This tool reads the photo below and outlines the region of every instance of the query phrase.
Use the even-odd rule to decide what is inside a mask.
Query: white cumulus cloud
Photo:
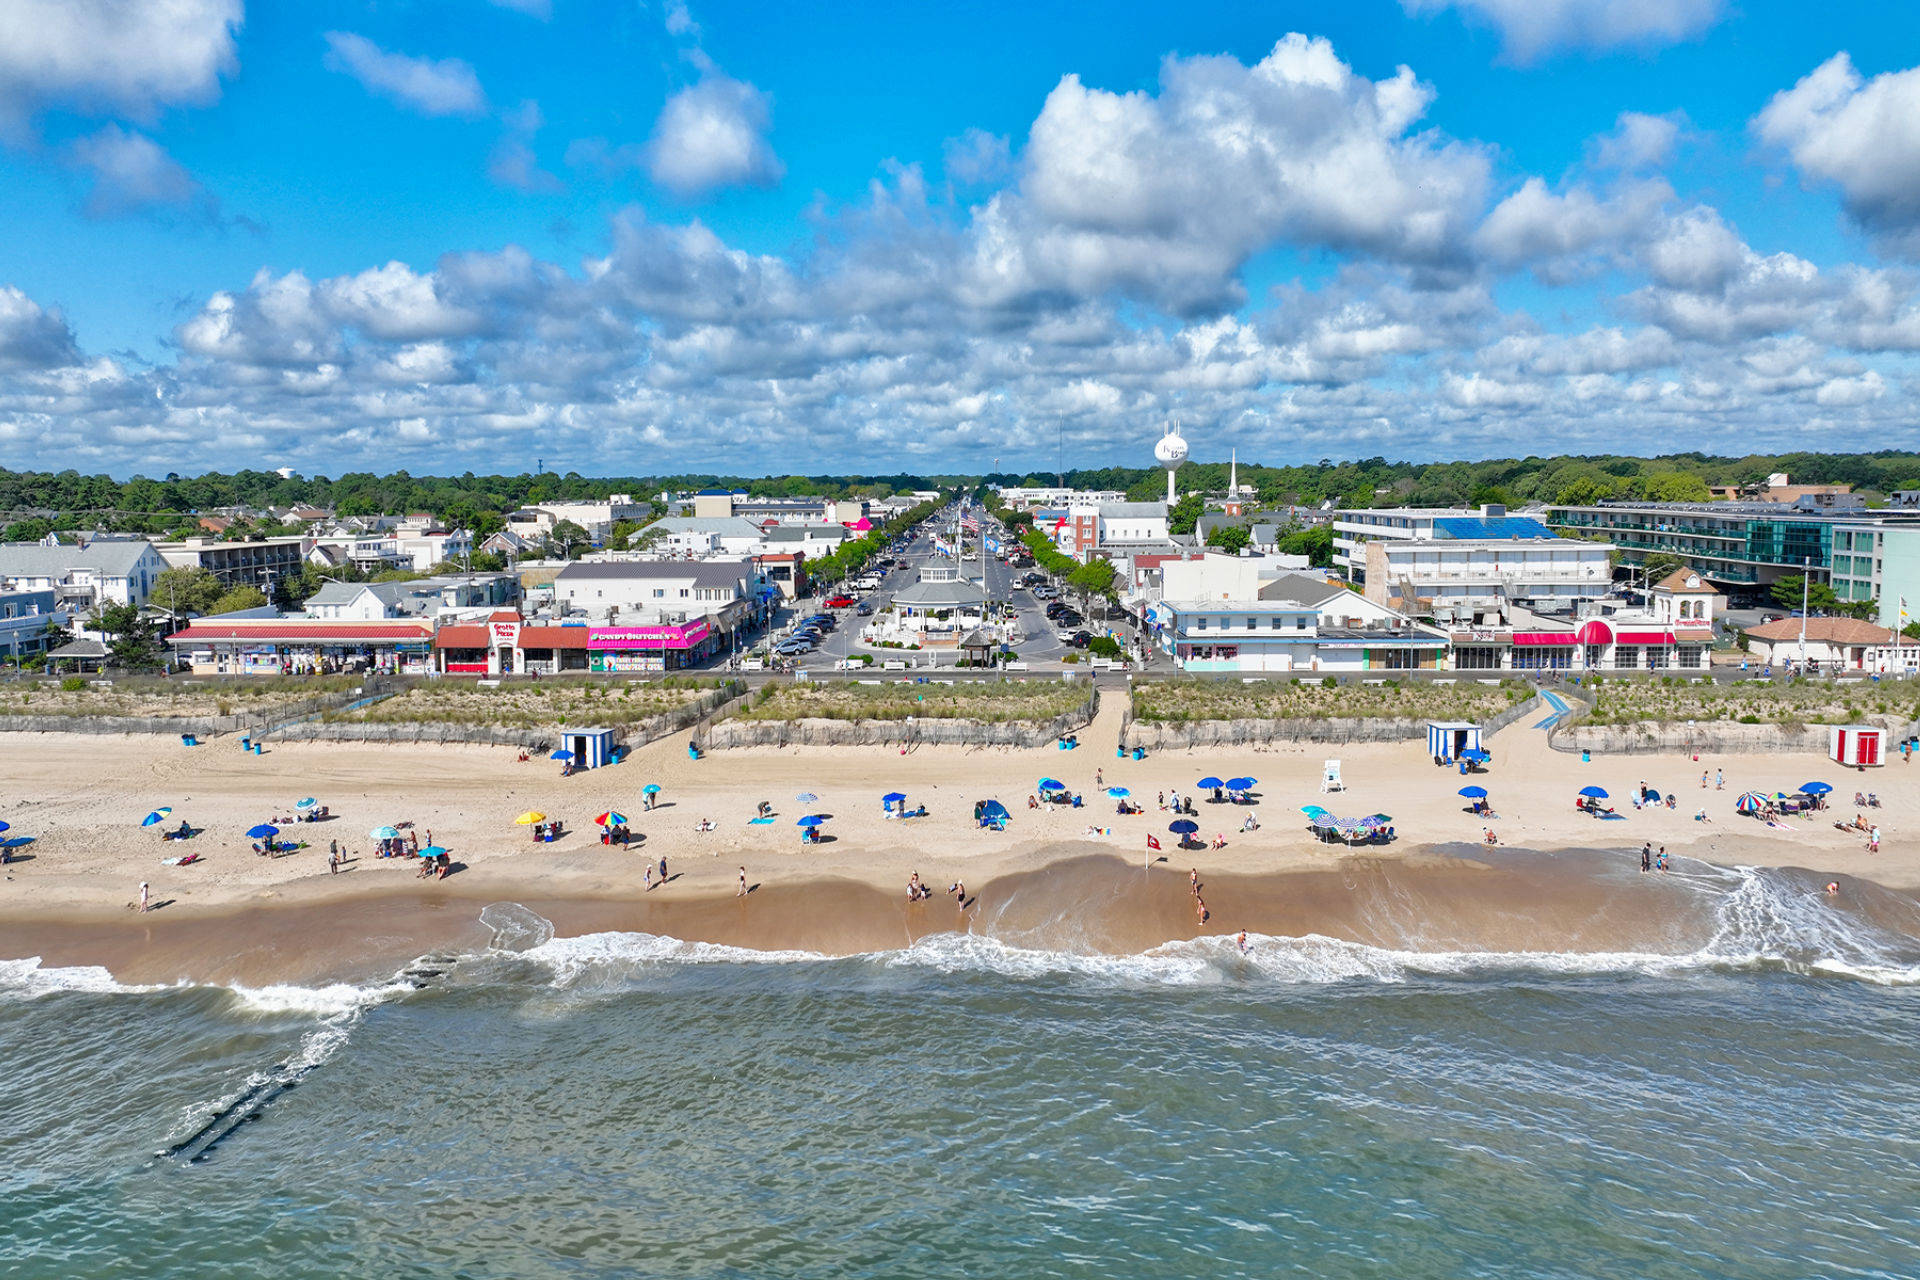
[[[486,112],[486,97],[473,67],[458,58],[435,60],[389,52],[361,35],[335,30],[324,35],[328,48],[324,61],[328,68],[351,76],[370,91],[429,116],[476,116]]]
[[[73,142],[69,151],[74,164],[89,176],[92,186],[83,208],[90,217],[108,217],[143,211],[198,207],[204,212],[212,213],[212,202],[199,183],[152,139],[116,125],[108,125],[97,132]]]
[[[1807,179],[1834,182],[1849,213],[1870,231],[1880,233],[1910,249],[1920,249],[1920,68],[1884,73],[1865,81],[1843,51],[1773,98],[1753,122],[1760,138],[1784,149]]]
[[[8,0],[0,6],[0,134],[16,129],[39,110],[52,104],[149,120],[164,106],[210,102],[219,95],[219,79],[237,66],[233,34],[242,21],[242,0]]]
[[[772,114],[768,95],[751,85],[714,72],[668,98],[645,150],[648,171],[654,181],[681,196],[692,197],[728,186],[772,186],[785,174],[766,137]]]
[[[1474,19],[1494,26],[1501,34],[1506,51],[1516,61],[1527,63],[1561,50],[1579,48],[1602,50],[1624,47],[1659,47],[1691,38],[1711,27],[1723,13],[1723,0],[1402,0],[1403,6],[1413,14],[1455,7]]]

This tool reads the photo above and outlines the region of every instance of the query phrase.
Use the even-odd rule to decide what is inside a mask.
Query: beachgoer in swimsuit
[[[744,866],[739,868],[739,886],[736,896],[746,896],[748,891],[747,879]]]
[[[1243,929],[1237,934],[1237,943],[1239,951],[1244,955],[1248,952],[1249,948],[1246,931]]]
[[[143,913],[148,912],[150,908],[150,883],[142,881],[139,887],[139,911]]]

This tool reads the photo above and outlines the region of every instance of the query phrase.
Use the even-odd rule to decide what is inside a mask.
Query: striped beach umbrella
[[[1766,797],[1756,792],[1746,792],[1737,797],[1735,805],[1736,813],[1749,814],[1759,812],[1766,802]]]

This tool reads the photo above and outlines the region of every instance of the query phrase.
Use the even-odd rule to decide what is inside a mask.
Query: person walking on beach
[[[1878,853],[1881,839],[1880,829],[1876,823],[1870,828],[1867,849],[1869,853]]]
[[[663,855],[658,864],[658,876],[660,883],[664,886],[668,879],[667,860]]]
[[[330,853],[328,862],[329,866],[330,874],[337,874],[339,867],[339,858],[337,849]]]
[[[1643,873],[1652,870],[1652,851],[1650,843],[1644,843],[1640,856],[1640,868]]]
[[[1701,789],[1707,789],[1709,784],[1709,776],[1707,772],[1703,771],[1700,782]]]
[[[149,912],[151,899],[149,882],[142,881],[139,887],[139,912],[144,913]]]
[[[1190,895],[1197,899],[1199,896],[1199,885],[1197,871],[1197,867],[1190,869]]]
[[[650,892],[653,887],[653,869],[650,863],[643,868],[644,888],[645,892]]]
[[[739,867],[739,884],[736,896],[746,896],[748,892],[747,878],[744,866]]]
[[[1715,790],[1724,790],[1724,771],[1716,768],[1715,773]]]
[[[1103,769],[1096,768],[1096,789],[1104,789],[1104,780]]]

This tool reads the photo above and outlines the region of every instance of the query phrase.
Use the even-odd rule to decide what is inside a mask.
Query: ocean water
[[[1016,948],[986,937],[939,936],[904,952],[842,959],[748,953],[632,934],[554,940],[539,918],[506,903],[487,909],[500,946],[481,955],[429,957],[387,983],[319,989],[123,988],[99,972],[0,964],[0,1276],[755,1276],[1917,1277],[1920,1266],[1920,943],[1831,906],[1803,876],[1746,870],[1703,882],[1722,928],[1692,956],[1427,954],[1376,950],[1325,939],[1206,940],[1124,958]]]

